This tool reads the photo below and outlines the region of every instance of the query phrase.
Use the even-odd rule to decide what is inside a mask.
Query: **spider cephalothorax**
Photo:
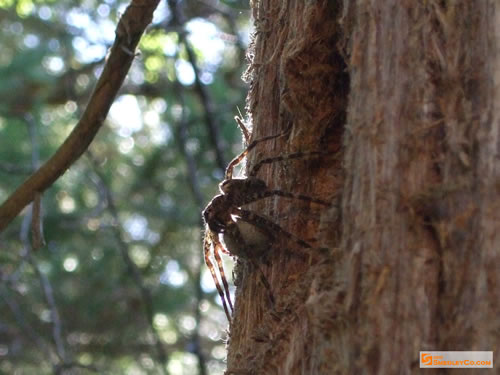
[[[206,263],[211,273],[222,301],[224,309],[229,321],[231,317],[229,310],[233,310],[227,281],[219,252],[248,259],[258,267],[256,260],[278,236],[283,236],[305,248],[311,247],[308,243],[288,232],[266,217],[241,207],[268,197],[277,196],[305,201],[328,206],[328,202],[303,195],[268,188],[264,181],[255,176],[262,165],[284,160],[294,159],[318,155],[324,155],[324,152],[299,152],[287,155],[263,159],[254,166],[245,178],[232,178],[234,166],[239,164],[251,149],[261,142],[286,135],[289,130],[280,134],[259,139],[250,143],[244,151],[229,163],[225,175],[225,180],[219,184],[220,194],[214,197],[204,210],[203,215],[206,226],[206,231],[204,241],[204,254]],[[211,251],[216,261],[223,285],[224,291],[220,284],[213,265],[210,259]],[[267,281],[263,280],[265,284],[269,288]]]

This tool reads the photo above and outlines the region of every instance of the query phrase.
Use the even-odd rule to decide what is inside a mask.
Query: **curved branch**
[[[130,67],[135,56],[135,49],[145,29],[152,19],[153,13],[160,0],[133,0],[119,21],[116,31],[116,37],[102,74],[97,83],[86,109],[76,127],[57,151],[47,162],[23,183],[0,207],[0,232],[16,217],[23,208],[33,200],[36,194],[42,192],[52,185],[83,153],[88,147],[99,130]]]

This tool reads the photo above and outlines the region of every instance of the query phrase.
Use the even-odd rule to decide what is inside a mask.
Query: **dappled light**
[[[161,0],[135,51],[117,51],[134,60],[101,128],[81,157],[66,168],[55,182],[41,192],[39,210],[33,205],[26,206],[0,235],[0,374],[71,374],[104,373],[137,375],[154,374],[221,375],[225,368],[225,329],[228,323],[203,259],[201,211],[216,191],[224,164],[240,150],[241,136],[233,118],[244,105],[247,86],[240,78],[245,68],[244,52],[250,31],[250,14],[247,1],[193,2]],[[99,79],[106,70],[120,17],[126,12],[128,2],[116,0],[96,1],[0,0],[0,83],[0,203],[4,202],[29,176],[52,157],[79,124]]]

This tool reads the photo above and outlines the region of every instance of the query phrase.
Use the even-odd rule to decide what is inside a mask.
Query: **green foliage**
[[[142,374],[158,373],[160,363],[154,341],[153,328],[161,340],[168,357],[165,368],[172,374],[195,374],[201,371],[196,346],[200,344],[208,374],[222,373],[224,352],[221,335],[226,323],[210,278],[203,264],[201,244],[200,209],[215,193],[222,172],[215,164],[215,152],[206,125],[207,113],[193,80],[193,67],[178,28],[169,28],[170,11],[164,7],[157,10],[154,23],[140,43],[140,52],[102,130],[90,147],[90,152],[71,167],[43,196],[43,223],[46,245],[36,252],[26,251],[30,210],[26,209],[0,236],[0,373],[53,374],[64,359],[67,374],[92,373],[83,366],[97,367],[99,373]],[[84,1],[0,0],[0,49],[0,200],[5,200],[36,166],[48,159],[62,143],[79,119],[103,65],[106,52],[114,36],[112,27],[127,3],[119,1]],[[243,52],[236,44],[220,39],[221,35],[236,35],[242,30],[231,30],[227,17],[201,3],[184,9],[189,43],[205,39],[206,45],[191,44],[203,86],[213,104],[212,115],[223,138],[225,159],[230,160],[242,140],[232,118],[243,107],[246,88],[239,79],[244,67]],[[197,188],[203,193],[203,203],[195,199],[184,149],[194,161]],[[234,22],[243,29],[248,28],[249,12],[234,12]],[[56,328],[60,325],[64,355],[58,354]],[[144,289],[152,297],[152,322],[145,302]],[[226,6],[243,9],[244,1],[225,1]],[[47,295],[47,284],[52,290],[54,305]],[[178,136],[184,126],[187,133],[184,141]],[[127,256],[139,276],[139,281],[127,261]]]

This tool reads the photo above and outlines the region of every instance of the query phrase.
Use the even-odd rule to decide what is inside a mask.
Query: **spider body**
[[[237,178],[226,180],[219,184],[219,189],[222,194],[216,195],[203,212],[204,219],[210,229],[217,233],[223,233],[227,224],[231,222],[231,215],[237,214],[238,208],[255,200],[254,197],[259,196],[267,190],[266,184],[260,179],[253,177],[247,178]]]
[[[227,281],[219,252],[247,259],[260,271],[264,285],[270,290],[270,286],[258,265],[256,259],[271,246],[278,236],[291,240],[303,248],[311,248],[311,245],[288,232],[268,218],[242,207],[265,198],[278,196],[328,206],[328,202],[302,195],[275,189],[269,189],[264,181],[255,176],[262,165],[285,160],[325,154],[321,152],[299,152],[287,155],[264,159],[257,163],[245,178],[233,178],[233,168],[240,163],[250,150],[261,142],[288,134],[289,129],[283,133],[253,141],[241,154],[231,161],[226,170],[225,179],[219,185],[220,194],[216,195],[203,211],[206,230],[204,241],[204,250],[205,260],[213,278],[227,317],[231,322],[232,305]],[[211,253],[216,261],[224,289],[221,286],[210,257]],[[270,292],[270,300],[275,301]]]
[[[268,244],[273,238],[272,234],[264,226],[254,222],[253,220],[262,220],[258,216],[240,208],[245,205],[259,199],[269,191],[264,181],[255,177],[250,177],[246,178],[236,178],[223,181],[219,186],[221,194],[215,196],[203,212],[203,216],[209,230],[218,236],[222,235],[225,248],[230,249],[230,254],[242,257],[254,256],[261,252],[263,245]]]
[[[256,259],[260,257],[271,247],[275,240],[275,236],[269,231],[264,230],[248,222],[246,222],[238,218],[234,224],[230,224],[228,231],[225,232],[222,237],[226,248],[230,249],[231,254],[240,258],[251,259]],[[232,227],[236,225],[236,229]]]

